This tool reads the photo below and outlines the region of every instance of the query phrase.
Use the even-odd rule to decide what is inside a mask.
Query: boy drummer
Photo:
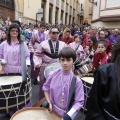
[[[46,99],[49,104],[49,108],[51,112],[53,110],[63,117],[63,120],[74,120],[75,117],[79,109],[83,106],[84,102],[84,93],[83,86],[82,82],[79,77],[76,77],[76,81],[74,95],[74,100],[72,104],[72,107],[66,113],[66,110],[68,102],[69,90],[71,86],[71,84],[74,74],[72,70],[74,63],[76,59],[76,54],[74,50],[68,47],[64,47],[59,54],[59,58],[62,68],[49,75],[49,76],[46,81],[47,82],[43,85],[43,89],[45,96]]]

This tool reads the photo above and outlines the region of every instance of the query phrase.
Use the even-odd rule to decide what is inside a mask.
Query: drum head
[[[52,63],[45,67],[44,74],[45,78],[47,78],[50,73],[55,71],[56,70],[61,69],[62,68],[60,62],[56,62]]]
[[[94,77],[89,77],[88,76],[80,78],[85,82],[91,84],[93,84],[94,80]]]
[[[37,107],[31,107],[29,108],[25,108],[18,111],[12,116],[10,120],[61,120],[62,119],[59,115],[54,112],[51,113],[47,110],[43,108]]]
[[[22,81],[22,76],[18,75],[20,76],[0,76],[0,86],[5,85],[10,85],[18,83],[21,83]]]

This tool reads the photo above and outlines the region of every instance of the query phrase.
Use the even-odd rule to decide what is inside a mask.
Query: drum
[[[0,77],[0,113],[7,113],[13,111],[19,110],[20,109],[30,102],[31,92],[31,82],[29,77],[26,81],[22,81],[22,78],[21,74],[1,74]]]
[[[87,111],[86,106],[87,99],[89,96],[88,95],[92,86],[92,85],[94,81],[94,77],[93,76],[89,76],[85,75],[87,76],[81,77],[82,83],[83,81],[84,91],[84,97],[85,97],[83,109],[85,113]]]
[[[51,72],[55,72],[54,71],[62,68],[60,62],[55,62],[50,64],[49,64],[45,67],[44,74],[45,78],[47,78]]]
[[[62,119],[59,115],[54,112],[50,113],[49,111],[44,108],[36,107],[31,107],[29,108],[25,108],[18,111],[14,114],[13,115],[10,120],[62,120]]]
[[[85,64],[80,67],[79,70],[81,74],[85,74],[91,72],[92,70],[92,63],[88,63],[90,64]]]

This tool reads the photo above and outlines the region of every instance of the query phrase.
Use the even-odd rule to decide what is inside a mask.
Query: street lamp
[[[92,0],[89,0],[90,4],[91,2],[92,4],[97,6],[97,2],[94,2],[94,0],[90,1]]]

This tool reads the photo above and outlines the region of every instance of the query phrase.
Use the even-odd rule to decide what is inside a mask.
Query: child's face
[[[102,44],[98,44],[98,48],[97,48],[99,53],[101,53],[105,52],[106,49],[104,45]]]
[[[60,60],[60,64],[61,62],[62,69],[64,72],[68,72],[71,71],[72,68],[74,63],[72,58],[69,58],[69,59],[61,57]]]
[[[76,38],[75,39],[76,42],[80,42],[80,38],[79,36]]]

